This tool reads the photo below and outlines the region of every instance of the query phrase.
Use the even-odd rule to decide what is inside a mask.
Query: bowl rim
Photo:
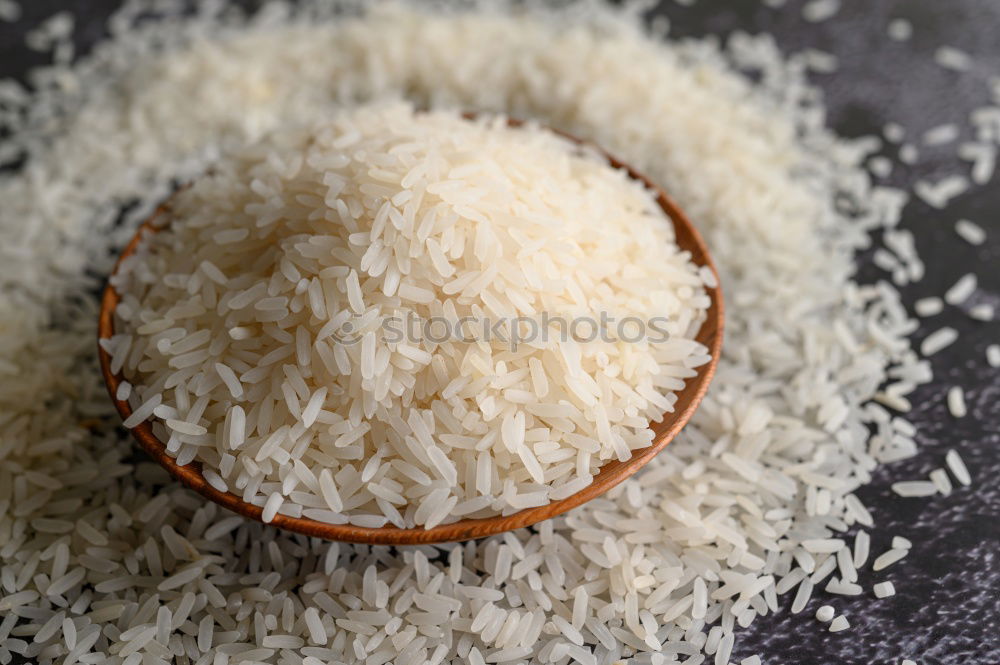
[[[630,177],[642,183],[653,193],[658,204],[673,223],[676,246],[690,253],[692,262],[708,268],[714,276],[716,287],[704,287],[712,302],[695,340],[708,347],[710,361],[695,369],[698,374],[685,380],[685,387],[676,393],[675,411],[664,414],[662,422],[650,424],[655,437],[651,446],[635,450],[627,461],[611,460],[602,466],[590,485],[566,498],[506,515],[464,519],[430,528],[400,528],[390,524],[380,527],[363,527],[350,524],[331,524],[303,517],[291,517],[279,513],[267,524],[304,535],[336,541],[364,544],[393,545],[430,544],[471,540],[529,526],[562,514],[608,491],[634,474],[668,445],[690,420],[705,394],[715,374],[721,353],[724,327],[724,303],[718,272],[702,236],[677,204],[657,185],[644,175],[593,143],[552,128],[555,133],[602,153],[614,168],[625,171]],[[111,372],[111,356],[100,342],[115,335],[113,314],[121,298],[111,282],[124,260],[134,253],[145,236],[161,230],[156,221],[171,210],[169,197],[141,225],[119,256],[102,293],[98,325],[98,355],[102,374],[109,394],[123,420],[133,415],[129,402],[117,398],[118,387],[125,379],[122,372]],[[148,455],[185,486],[234,513],[262,522],[262,508],[245,502],[237,494],[217,490],[203,477],[201,462],[195,461],[181,467],[166,451],[165,444],[154,435],[148,419],[131,429],[131,433]],[[521,126],[525,121],[509,118],[510,126]]]

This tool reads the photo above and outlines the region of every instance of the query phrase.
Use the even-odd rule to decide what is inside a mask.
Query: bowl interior
[[[479,538],[530,525],[561,514],[602,494],[635,473],[667,445],[688,422],[704,395],[715,372],[721,349],[724,317],[721,287],[705,288],[712,301],[696,340],[708,348],[712,360],[697,369],[697,375],[686,380],[684,388],[678,392],[674,411],[666,415],[660,423],[653,423],[654,441],[649,447],[635,451],[630,459],[624,462],[615,460],[605,464],[588,487],[564,499],[504,516],[460,520],[428,529],[414,528],[403,529],[390,525],[376,528],[330,524],[306,518],[296,518],[279,514],[269,523],[279,528],[331,540],[371,544],[423,544],[465,540]],[[165,449],[165,444],[153,434],[150,422],[146,421],[130,430],[145,451],[179,481],[208,499],[238,514],[261,521],[262,508],[245,502],[236,494],[220,491],[206,482],[198,461],[180,467]],[[643,175],[605,152],[611,166],[624,170],[633,178],[642,182],[656,194],[657,202],[673,223],[678,247],[689,252],[695,265],[708,267],[719,281],[715,266],[701,236],[682,211],[662,190]],[[121,373],[111,373],[111,356],[98,344],[99,361],[108,391],[121,417],[126,420],[133,411],[127,402],[116,398],[118,386],[124,379]],[[104,290],[99,316],[98,337],[105,340],[114,334],[114,311],[121,297],[109,282]],[[169,211],[169,201],[159,207],[143,225],[123,251],[113,272],[118,270],[121,261],[135,252],[146,231],[155,232],[160,228],[154,222]],[[580,139],[558,132],[575,142],[583,143]],[[522,123],[512,119],[510,124],[516,126]]]

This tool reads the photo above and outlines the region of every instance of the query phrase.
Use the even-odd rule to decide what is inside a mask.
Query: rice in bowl
[[[362,526],[429,527],[467,517],[504,515],[567,497],[588,486],[602,465],[653,443],[649,423],[672,411],[677,392],[710,356],[695,338],[710,305],[704,282],[715,278],[676,246],[672,223],[643,184],[609,165],[605,155],[535,125],[511,126],[505,117],[466,118],[454,111],[417,112],[405,103],[357,107],[306,129],[283,130],[225,157],[207,174],[171,198],[162,229],[123,262],[112,283],[121,294],[115,330],[106,347],[132,387],[130,427],[154,415],[153,431],[180,465],[198,460],[212,486],[263,508],[265,522],[280,514]]]

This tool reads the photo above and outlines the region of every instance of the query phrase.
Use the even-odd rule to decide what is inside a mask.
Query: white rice
[[[805,19],[810,22],[821,22],[829,19],[836,15],[840,10],[841,4],[841,0],[810,0],[802,7],[802,14]]]
[[[813,49],[809,49],[800,53],[800,56],[811,71],[815,72],[828,74],[836,72],[838,65],[838,59],[830,53]]]
[[[805,607],[811,597],[814,586],[814,581],[808,577],[800,583],[797,591],[791,606],[791,612],[796,613],[801,612]]]
[[[868,560],[870,549],[870,535],[865,531],[859,531],[855,537],[853,553],[853,563],[856,569],[862,567]]]
[[[939,146],[954,142],[960,135],[960,126],[954,123],[946,123],[948,124],[939,125],[925,132],[923,136],[923,141],[926,146]]]
[[[857,584],[833,578],[828,583],[824,589],[829,593],[840,595],[847,595],[851,596],[860,595],[862,592],[862,588]]]
[[[917,315],[923,317],[927,317],[934,316],[942,312],[944,307],[944,303],[942,299],[937,297],[932,296],[922,298],[917,300],[914,305],[914,310]]]
[[[887,33],[890,38],[896,41],[906,41],[911,38],[913,31],[912,23],[905,19],[897,18],[891,20],[888,25]]]
[[[993,177],[996,171],[996,167],[998,154],[998,150],[996,146],[989,143],[970,144],[974,147],[963,156],[961,146],[959,155],[964,158],[968,157],[972,164],[971,176],[974,183],[981,185],[988,183]]]
[[[877,572],[888,567],[904,558],[908,553],[909,549],[894,549],[889,550],[878,557],[873,561],[872,570]]]
[[[968,470],[959,454],[953,450],[949,450],[946,454],[946,462],[949,469],[958,481],[963,485],[967,486],[971,485],[971,475]]]
[[[936,493],[937,489],[933,483],[929,481],[901,481],[892,484],[892,490],[898,495],[904,497],[923,497],[930,496]]]
[[[123,381],[119,383],[119,384],[115,394],[116,399],[123,401],[128,399],[131,394],[131,390],[132,386],[128,381]]]
[[[627,459],[654,439],[645,422],[660,421],[674,400],[657,376],[680,377],[707,360],[706,349],[693,341],[709,304],[698,269],[673,243],[673,227],[644,186],[549,131],[533,126],[508,128],[504,118],[463,119],[456,111],[418,113],[405,104],[380,104],[337,114],[314,128],[280,133],[214,164],[211,174],[173,197],[167,227],[141,248],[142,270],[125,269],[114,277],[126,305],[118,320],[116,347],[129,349],[124,369],[140,400],[160,396],[162,410],[187,416],[164,419],[177,444],[167,450],[179,460],[196,460],[248,500],[264,506],[264,520],[330,501],[313,479],[324,469],[353,491],[340,497],[349,517],[381,514],[398,526],[432,526],[464,516],[483,517],[541,503],[585,488],[605,461]],[[399,339],[388,326],[446,316],[453,320],[508,317],[603,316],[580,305],[599,298],[610,320],[662,318],[669,338],[628,347],[613,338],[569,346],[553,328],[547,338],[525,339],[519,349],[505,340]],[[169,320],[181,306],[193,311],[172,326],[181,333],[164,354],[144,322]],[[554,428],[532,406],[556,404],[573,425]],[[360,345],[326,336],[347,325],[362,332]],[[480,510],[455,514],[458,501],[486,497]],[[400,469],[401,461],[432,479],[433,491]],[[245,258],[266,241],[276,247],[248,266]],[[476,482],[467,487],[457,470],[479,466]],[[567,438],[571,435],[603,443],[585,452]],[[553,471],[570,456],[576,459],[573,473]],[[287,468],[301,464],[307,476],[289,480]],[[216,243],[219,233],[233,238],[242,230],[242,241]],[[199,395],[200,410],[188,407],[189,395]],[[197,282],[199,270],[214,278],[211,284]],[[226,455],[236,457],[230,469],[221,468]],[[540,275],[561,285],[546,288]],[[527,431],[542,436],[526,442]]]
[[[898,124],[890,122],[885,125],[882,132],[886,140],[890,143],[897,144],[902,143],[906,135],[905,128]]]
[[[923,180],[917,182],[914,187],[914,194],[932,208],[939,209],[944,209],[952,199],[960,196],[968,191],[970,187],[968,179],[961,175],[951,175],[934,182]]]
[[[934,58],[936,63],[945,68],[957,71],[965,71],[971,68],[972,64],[972,59],[970,55],[963,51],[954,47],[947,46],[943,46],[938,48],[935,52]]]
[[[22,9],[20,4],[15,0],[0,0],[0,21],[11,22],[17,21],[22,16]]]
[[[939,468],[932,471],[929,475],[931,482],[933,482],[939,493],[944,496],[950,495],[953,489],[953,486],[946,470],[942,468]]]
[[[886,598],[895,595],[895,589],[892,582],[887,581],[885,582],[876,583],[873,587],[874,594],[878,598]]]
[[[954,418],[961,418],[967,415],[967,410],[964,392],[960,386],[953,386],[948,389],[946,400],[949,412]]]
[[[926,337],[921,343],[920,350],[922,355],[929,357],[942,350],[953,343],[958,339],[958,332],[953,328],[947,326],[937,330]]]
[[[995,368],[1000,367],[1000,345],[994,344],[987,346],[986,353],[987,364],[991,367]]]
[[[841,632],[849,628],[850,624],[846,617],[842,615],[839,615],[832,620],[829,625],[829,632]]]
[[[965,219],[961,219],[956,222],[955,227],[956,233],[967,242],[977,246],[983,244],[986,239],[986,233],[984,229],[970,220]]]
[[[0,153],[29,152],[33,172],[0,182],[5,325],[0,330],[0,371],[19,380],[0,382],[0,504],[0,533],[18,535],[0,545],[2,580],[0,644],[56,662],[192,663],[267,662],[465,663],[475,655],[536,662],[701,661],[710,643],[716,653],[757,616],[787,607],[791,590],[807,598],[840,568],[837,556],[807,553],[803,540],[839,539],[857,523],[874,529],[872,515],[853,494],[879,464],[915,455],[914,435],[874,399],[906,408],[908,392],[930,378],[926,364],[912,356],[907,337],[914,328],[891,286],[850,283],[855,254],[871,242],[865,230],[899,225],[904,192],[872,187],[853,142],[839,140],[822,129],[823,106],[769,39],[741,36],[724,56],[704,41],[686,45],[653,41],[618,12],[544,16],[533,5],[517,21],[498,14],[428,16],[391,8],[349,23],[318,14],[289,27],[281,9],[270,8],[251,28],[230,27],[222,39],[210,16],[135,29],[125,14],[110,26],[116,42],[97,49],[85,67],[57,69],[62,84],[25,95],[24,113]],[[376,548],[321,542],[242,520],[171,482],[159,468],[136,459],[93,366],[94,274],[107,274],[112,256],[174,183],[199,177],[216,156],[290,124],[313,124],[358,101],[406,96],[424,104],[514,113],[594,139],[668,187],[706,235],[730,292],[727,350],[717,380],[691,425],[640,475],[576,511],[506,537],[462,544],[460,563],[433,547]],[[303,511],[336,520],[362,485],[361,477],[320,477],[321,499]],[[579,646],[558,635],[551,617],[573,618],[569,599],[581,585],[589,597]],[[87,497],[84,519],[109,542],[46,533],[76,519],[80,497]],[[190,394],[177,420],[226,419]],[[75,619],[43,643],[30,640],[58,610]],[[294,465],[267,493],[295,480],[292,494],[309,502],[308,481]],[[773,93],[734,74],[735,61],[782,88]],[[319,614],[328,642],[314,645],[306,612]],[[705,587],[704,621],[692,617],[695,578]],[[495,568],[499,548],[519,544],[506,571]],[[486,602],[497,612],[474,633],[467,630]],[[747,598],[714,598],[722,585],[749,590]],[[836,204],[846,195],[863,217],[841,215]],[[118,229],[119,201],[139,201]],[[219,283],[211,268],[200,267],[201,288]],[[181,339],[166,328],[157,343],[165,350]],[[214,655],[201,654],[197,637],[210,634]],[[44,597],[52,584],[68,585],[61,599]],[[230,451],[218,461],[228,475],[237,465]],[[225,387],[212,366],[205,389]],[[241,243],[242,232],[212,238],[218,243]],[[232,341],[248,339],[239,326],[226,331]],[[295,336],[290,355],[272,360],[300,361]],[[372,469],[368,481],[393,491]],[[160,632],[169,615],[171,636],[164,644]],[[51,557],[41,549],[63,537]],[[172,385],[163,393],[183,403]],[[57,108],[67,121],[50,123]],[[423,479],[410,459],[412,480]]]
[[[964,302],[975,293],[978,284],[977,277],[974,273],[967,273],[960,278],[952,287],[947,290],[944,296],[944,301],[948,304],[953,305],[957,305]]]
[[[832,621],[835,615],[835,609],[829,605],[821,605],[816,612],[816,617],[818,621],[825,623]]]
[[[996,312],[993,305],[985,303],[980,303],[969,308],[968,315],[973,319],[980,321],[990,321],[994,320]]]
[[[874,176],[885,179],[891,175],[893,170],[893,163],[889,158],[882,156],[876,156],[869,160],[868,166]]]

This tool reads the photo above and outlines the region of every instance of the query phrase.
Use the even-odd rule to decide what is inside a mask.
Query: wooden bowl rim
[[[658,186],[642,174],[594,144],[558,130],[550,130],[577,143],[594,148],[607,157],[611,166],[625,171],[632,178],[641,182],[655,194],[657,202],[673,223],[676,241],[681,250],[690,252],[692,261],[698,266],[707,266],[715,277],[717,286],[704,289],[712,300],[696,339],[708,348],[711,360],[697,369],[697,375],[686,380],[684,388],[678,393],[674,411],[665,415],[662,422],[652,424],[656,436],[651,446],[635,451],[630,459],[624,462],[614,460],[604,464],[589,486],[567,498],[507,515],[462,520],[429,528],[363,527],[347,524],[334,524],[279,514],[267,524],[304,535],[342,542],[385,545],[431,544],[476,539],[535,524],[566,512],[606,492],[638,471],[666,446],[689,421],[704,396],[715,373],[721,352],[724,324],[724,304],[717,269],[700,234],[677,204]],[[145,451],[175,478],[204,497],[240,515],[262,522],[262,508],[245,502],[236,494],[220,491],[208,483],[202,474],[200,461],[180,467],[165,449],[165,445],[152,433],[151,422],[147,420],[131,429],[131,433]],[[143,223],[119,257],[103,291],[98,324],[98,351],[100,366],[108,392],[123,421],[133,413],[127,401],[117,399],[118,386],[124,379],[122,373],[111,373],[111,357],[99,342],[115,335],[113,313],[121,298],[110,282],[125,259],[133,254],[147,231],[153,233],[159,230],[154,221],[169,210],[169,198]],[[520,126],[524,121],[509,119],[511,126]]]

